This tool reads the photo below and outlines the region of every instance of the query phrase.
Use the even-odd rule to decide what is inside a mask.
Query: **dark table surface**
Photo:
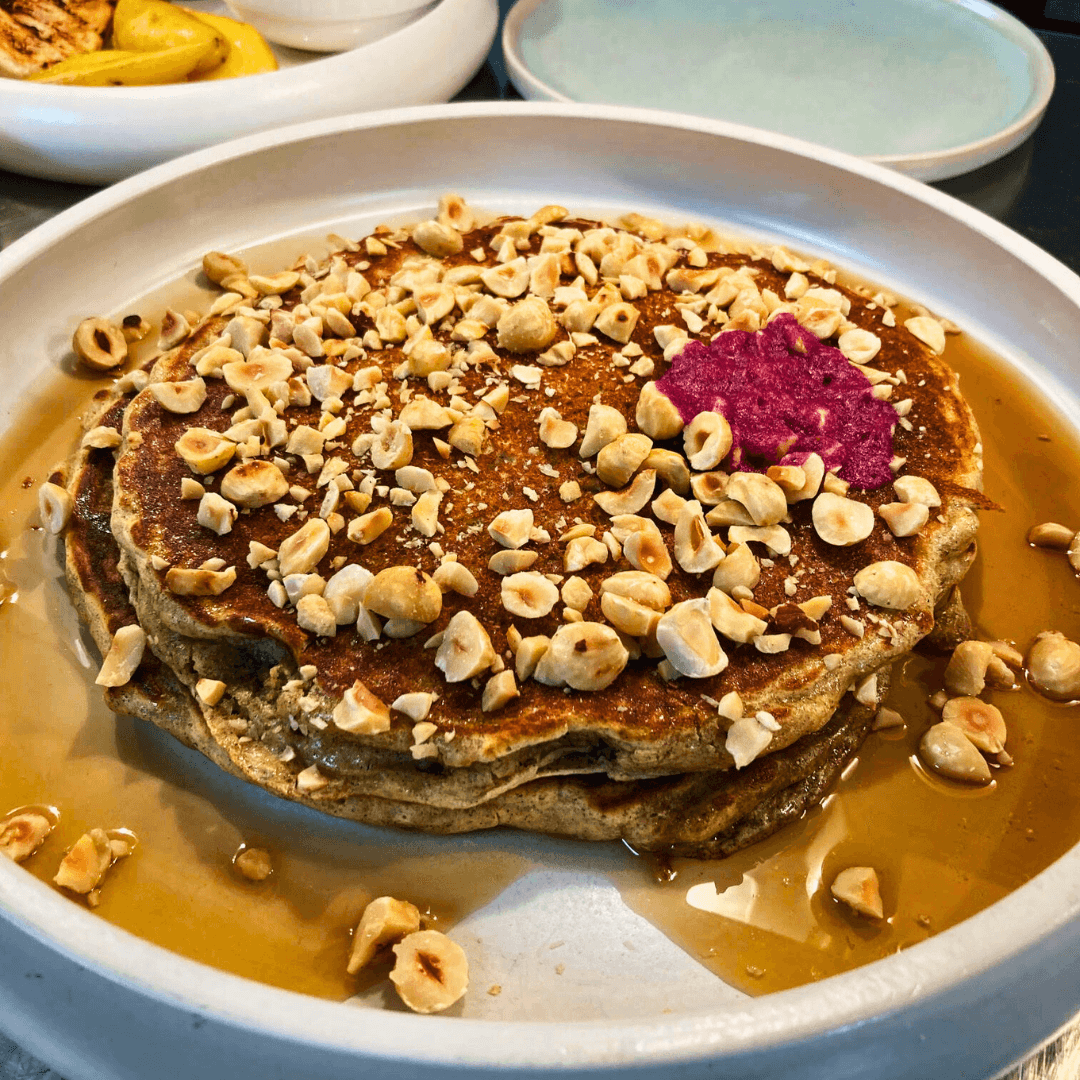
[[[1000,160],[968,174],[931,185],[1003,222],[1080,274],[1080,4],[1053,0],[1044,9],[1069,16],[1076,7],[1076,20],[1034,17],[1029,20],[1050,52],[1056,69],[1056,87],[1044,120],[1030,139]],[[92,187],[27,178],[0,170],[0,247],[6,246],[28,231],[97,190]],[[1080,1017],[1052,1042],[1029,1058],[1001,1080],[1080,1080]],[[520,99],[508,81],[497,41],[487,63],[456,100]],[[56,1075],[0,1035],[0,1080],[61,1080]],[[1017,4],[1010,4],[1023,18],[1028,16]],[[509,0],[499,0],[505,11]]]

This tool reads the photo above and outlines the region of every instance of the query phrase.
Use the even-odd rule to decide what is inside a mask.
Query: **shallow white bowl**
[[[968,921],[897,955],[820,983],[752,1000],[736,996],[620,906],[596,872],[606,849],[575,845],[575,865],[534,879],[454,930],[484,942],[475,952],[488,979],[522,987],[521,994],[469,994],[465,1018],[414,1016],[338,1005],[263,986],[203,967],[120,932],[4,860],[0,869],[0,1028],[70,1080],[139,1080],[164,1074],[213,1080],[299,1075],[311,1080],[388,1076],[405,1080],[504,1069],[581,1078],[600,1067],[628,1076],[808,1080],[986,1080],[1059,1026],[1080,1006],[1080,850],[1074,849],[1022,888]],[[707,220],[766,240],[780,238],[927,303],[959,322],[1035,381],[1080,430],[1076,342],[1080,337],[1080,279],[1039,249],[975,210],[881,167],[787,138],[702,119],[618,108],[495,104],[422,108],[320,121],[206,150],[115,186],[47,223],[0,254],[0,317],[6,348],[0,358],[0,432],[31,402],[41,371],[58,365],[80,312],[125,310],[132,300],[191,273],[207,248],[238,249],[275,238],[358,232],[385,217],[430,211],[439,194],[453,188],[478,205],[516,212],[555,200],[585,214],[637,210],[679,220]],[[536,931],[574,940],[576,961],[561,979],[551,975],[550,952],[531,945]],[[525,835],[509,841],[542,861],[552,856],[553,842]],[[629,938],[642,944],[647,961],[631,975],[634,953],[612,947]],[[216,771],[176,748],[176,770]],[[317,832],[319,817],[294,807],[286,811]]]
[[[0,79],[0,167],[30,176],[92,184],[107,184],[181,155],[225,140],[306,120],[361,111],[446,101],[464,87],[484,62],[498,26],[497,0],[444,0],[400,30],[335,57],[277,51],[283,66],[278,71],[235,79],[145,87],[70,87]],[[213,10],[220,5],[199,3],[199,7]]]
[[[349,49],[375,41],[409,24],[433,6],[431,0],[227,0],[227,5],[238,18],[253,24],[268,40],[294,48],[331,52]]]

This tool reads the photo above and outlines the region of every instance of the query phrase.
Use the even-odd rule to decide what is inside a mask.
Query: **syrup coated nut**
[[[248,267],[242,260],[235,256],[216,251],[212,251],[204,255],[202,260],[203,272],[210,281],[216,284],[222,284],[226,279],[237,276],[246,277],[248,273]]]
[[[108,836],[105,830],[94,828],[80,837],[64,857],[53,880],[56,885],[85,896],[98,886],[115,857]]]
[[[984,690],[987,672],[993,655],[993,647],[987,642],[968,640],[957,645],[953,652],[944,674],[945,689],[952,695],[976,697]]]
[[[708,600],[703,597],[683,601],[675,605],[663,615],[657,624],[655,633],[658,646],[662,649],[666,658],[680,674],[693,678],[707,678],[718,674],[727,667],[728,659],[713,629]]]
[[[356,680],[352,686],[346,690],[342,698],[333,711],[332,718],[335,726],[344,731],[355,734],[380,734],[390,729],[389,707],[372,693],[360,680]]]
[[[1057,523],[1049,522],[1032,526],[1027,535],[1027,542],[1032,545],[1056,550],[1067,551],[1070,547],[1076,534],[1075,531]]]
[[[1069,701],[1080,699],[1080,646],[1058,632],[1044,632],[1037,637],[1027,656],[1026,665],[1029,681],[1042,693],[1057,700]]]
[[[883,904],[877,874],[872,867],[854,866],[840,872],[830,886],[830,891],[834,897],[859,914],[877,920],[882,919],[884,914]]]
[[[379,949],[398,942],[408,935],[420,930],[420,912],[413,904],[386,895],[373,900],[367,905],[353,934],[353,944],[347,967],[348,974],[355,975],[372,961]]]
[[[162,319],[160,333],[158,341],[158,347],[163,350],[169,350],[178,345],[191,334],[191,327],[186,317],[182,314],[171,309],[167,309]]]
[[[487,631],[471,612],[462,609],[452,617],[446,627],[435,657],[435,665],[442,671],[447,682],[454,683],[473,678],[489,668],[497,657]]]
[[[870,506],[829,492],[821,492],[813,502],[812,518],[815,531],[820,538],[831,545],[845,547],[859,543],[870,536],[874,527],[874,513]]]
[[[409,935],[393,946],[396,959],[390,978],[403,1002],[415,1012],[425,1014],[441,1012],[459,1000],[468,989],[468,963],[464,951],[455,943],[438,931],[424,930]]]
[[[854,577],[854,584],[858,592],[872,605],[893,610],[906,610],[920,599],[922,590],[918,577],[911,568],[899,562],[887,560],[873,563],[859,571]]]
[[[996,707],[977,698],[977,697],[954,697],[945,703],[942,713],[942,720],[959,728],[974,746],[985,754],[998,755],[1004,748],[1007,736],[1005,721],[1001,713]]]
[[[917,316],[904,321],[904,327],[914,336],[926,345],[936,356],[944,352],[946,342],[944,329],[939,321],[929,316]]]
[[[683,431],[684,452],[691,467],[698,471],[705,471],[716,468],[731,449],[732,435],[728,422],[722,414],[714,412],[702,412],[697,415]]]
[[[363,606],[371,611],[388,618],[405,619],[427,624],[438,618],[442,608],[442,592],[438,585],[429,575],[415,567],[400,565],[387,568],[379,572],[368,586],[364,595]]]
[[[74,333],[72,343],[76,355],[80,361],[93,370],[104,371],[119,367],[128,357],[127,341],[122,330],[104,318],[87,318],[81,322]]]
[[[263,849],[257,848],[244,848],[234,856],[233,864],[238,872],[244,879],[254,882],[261,882],[267,880],[272,872],[272,864],[269,853]]]
[[[0,854],[20,863],[30,857],[41,845],[55,826],[56,822],[44,814],[30,809],[10,814],[0,821]]]
[[[66,489],[52,482],[45,482],[38,489],[38,505],[40,518],[43,526],[50,534],[59,535],[67,525],[73,511],[73,499]]]
[[[109,651],[95,680],[97,686],[116,687],[127,685],[143,657],[147,640],[146,634],[138,624],[131,624],[118,629],[113,636]]]
[[[977,784],[988,784],[991,779],[990,769],[984,757],[961,729],[949,723],[943,722],[934,725],[926,732],[919,744],[919,756],[931,770],[950,779]]]
[[[582,621],[561,626],[553,636],[549,647],[540,660],[533,674],[536,680],[551,686],[567,685],[579,691],[597,691],[608,687],[623,670],[630,656],[615,630],[601,623]]]

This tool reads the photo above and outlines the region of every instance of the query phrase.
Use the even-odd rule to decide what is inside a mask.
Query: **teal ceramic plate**
[[[659,108],[731,121],[794,136],[867,158],[927,181],[957,175],[997,159],[1023,141],[1040,121],[1053,89],[1054,73],[1049,54],[1035,35],[1011,15],[982,0],[770,0],[769,4],[742,0],[519,0],[505,22],[503,41],[511,81],[527,99],[616,104]]]

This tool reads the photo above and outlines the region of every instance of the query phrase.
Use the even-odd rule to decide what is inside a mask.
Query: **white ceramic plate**
[[[110,926],[5,860],[0,865],[0,1028],[70,1080],[140,1080],[157,1075],[223,1080],[299,1075],[315,1080],[357,1075],[409,1080],[503,1068],[575,1078],[600,1067],[634,1076],[812,1080],[988,1078],[1070,1018],[1080,1000],[1080,850],[1075,849],[1019,890],[963,924],[877,963],[823,982],[751,1000],[730,991],[628,910],[603,877],[611,849],[499,833],[458,840],[388,836],[387,843],[461,849],[495,843],[529,854],[539,868],[452,931],[475,958],[474,985],[462,1017],[424,1017],[339,1005],[282,991],[203,967]],[[212,148],[121,183],[58,216],[0,253],[1,433],[40,391],[40,373],[59,365],[81,312],[128,312],[142,297],[192,280],[204,250],[236,250],[293,237],[298,246],[331,230],[354,235],[393,215],[429,214],[440,192],[457,189],[476,205],[522,212],[553,200],[593,216],[636,210],[678,220],[702,220],[819,255],[951,316],[1038,383],[1080,430],[1076,341],[1080,339],[1080,279],[1039,249],[978,212],[889,170],[789,138],[703,119],[612,107],[490,104],[422,108],[320,121]],[[310,831],[313,844],[360,829],[278,801],[222,775],[196,755],[151,732],[175,775],[194,777],[209,797]],[[547,943],[561,938],[574,962],[556,977]],[[481,992],[493,981],[505,986],[500,998]]]
[[[186,153],[236,137],[297,122],[359,111],[447,101],[464,87],[484,62],[498,26],[497,0],[441,0],[429,12],[395,32],[345,53],[329,56],[275,47],[281,68],[275,72],[235,79],[166,86],[97,88],[54,86],[0,78],[0,167],[35,177],[95,184],[112,182]],[[225,12],[223,3],[195,0],[194,7]]]
[[[1053,64],[1040,40],[1018,20],[984,0],[773,0],[767,5],[734,0],[519,0],[504,24],[503,45],[510,79],[527,100],[592,102],[662,108],[747,124],[813,141],[876,161],[924,181],[961,174],[998,158],[1021,143],[1041,120],[1054,86]]]

